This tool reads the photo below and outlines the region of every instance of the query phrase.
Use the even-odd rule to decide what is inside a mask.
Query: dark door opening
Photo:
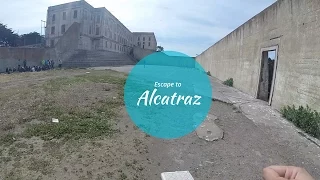
[[[277,53],[276,49],[272,50],[266,51],[262,51],[262,57],[260,73],[259,87],[258,90],[257,98],[262,100],[265,101],[269,102],[269,105],[271,105],[271,102],[273,93],[275,78],[276,71]]]

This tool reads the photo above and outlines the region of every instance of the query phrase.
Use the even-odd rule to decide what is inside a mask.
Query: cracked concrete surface
[[[206,119],[200,126],[196,131],[197,136],[200,138],[210,142],[213,141],[215,141],[223,138],[223,130],[218,127],[215,123],[214,121],[218,119],[217,117],[211,114],[209,114]]]

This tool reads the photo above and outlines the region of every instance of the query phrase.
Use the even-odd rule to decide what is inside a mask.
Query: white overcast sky
[[[236,28],[277,0],[87,0],[93,7],[105,7],[123,23],[127,27],[132,31],[148,31],[155,32],[159,45],[163,46],[165,50],[179,51],[192,56],[199,54],[216,42],[231,32]],[[40,33],[41,27],[41,20],[46,20],[47,7],[68,2],[72,2],[72,0],[0,0],[0,22],[5,24],[20,34],[27,33],[35,31]]]

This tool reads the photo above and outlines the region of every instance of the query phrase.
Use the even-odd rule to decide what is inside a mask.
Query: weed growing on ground
[[[9,145],[13,144],[16,140],[16,135],[15,135],[11,133],[7,134],[6,134],[0,137],[0,144],[3,145]]]
[[[297,109],[294,105],[292,106],[287,106],[282,108],[281,111],[282,116],[293,123],[295,125],[314,137],[320,139],[320,113],[316,111],[311,110],[311,109],[308,105],[307,107],[299,106]]]
[[[233,87],[234,80],[232,79],[234,78],[231,78],[227,79],[227,80],[223,82],[223,84],[228,86]]]

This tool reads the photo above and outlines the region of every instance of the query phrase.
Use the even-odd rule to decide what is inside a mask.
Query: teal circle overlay
[[[164,139],[175,139],[180,138],[189,134],[196,130],[206,118],[210,109],[212,101],[212,87],[208,76],[205,71],[195,59],[179,52],[171,51],[165,51],[163,52],[157,52],[145,57],[134,66],[127,78],[124,90],[124,99],[127,112],[134,123],[139,129],[153,137]]]

